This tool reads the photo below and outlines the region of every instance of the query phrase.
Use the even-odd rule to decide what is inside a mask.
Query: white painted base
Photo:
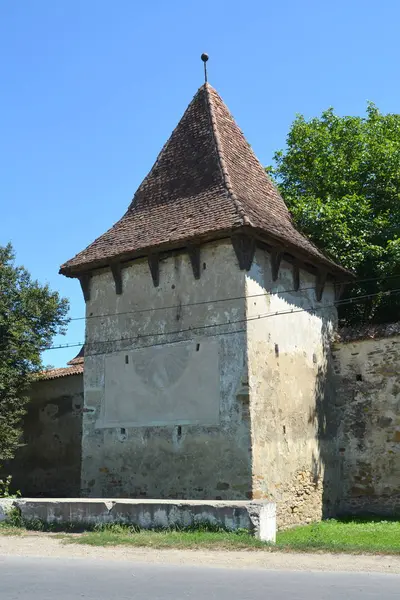
[[[151,529],[175,527],[186,527],[203,524],[209,524],[223,527],[229,530],[247,529],[262,541],[274,543],[276,534],[276,507],[274,503],[258,501],[197,501],[181,500],[87,499],[19,499],[10,502],[20,510],[22,518],[28,521],[36,519],[49,523],[53,522],[82,524],[109,523],[123,523],[136,525],[144,529]]]

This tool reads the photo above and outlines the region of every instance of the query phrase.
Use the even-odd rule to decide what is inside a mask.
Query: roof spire
[[[208,54],[206,53],[202,53],[201,58],[204,64],[204,69],[205,83],[207,83],[207,66],[206,64],[209,58]]]

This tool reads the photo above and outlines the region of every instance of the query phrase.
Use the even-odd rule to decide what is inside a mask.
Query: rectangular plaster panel
[[[160,426],[186,424],[199,425],[217,425],[219,421],[220,379],[219,371],[218,342],[214,340],[201,340],[192,342],[184,342],[120,352],[107,356],[105,360],[105,391],[101,417],[96,427],[125,427]]]

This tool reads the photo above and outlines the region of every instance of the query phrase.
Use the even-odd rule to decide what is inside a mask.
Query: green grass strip
[[[328,520],[279,532],[276,545],[272,546],[260,541],[245,531],[230,532],[218,527],[203,525],[185,529],[157,530],[141,530],[137,527],[126,525],[113,524],[93,526],[73,526],[69,524],[57,524],[47,525],[37,521],[29,523],[0,524],[0,533],[7,535],[19,535],[30,530],[46,532],[62,532],[58,537],[66,543],[82,544],[94,546],[126,546],[160,548],[192,549],[249,550],[314,551],[385,554],[400,554],[400,520],[386,520],[369,518],[364,519]],[[71,535],[76,531],[80,535]]]

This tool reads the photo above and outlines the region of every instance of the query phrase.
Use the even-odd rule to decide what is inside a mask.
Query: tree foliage
[[[297,116],[288,134],[286,151],[277,151],[274,156],[275,165],[266,169],[275,180],[291,212],[297,227],[312,239],[315,244],[329,256],[355,272],[357,279],[377,279],[357,283],[347,292],[354,296],[378,294],[372,298],[342,307],[341,316],[348,322],[388,322],[400,319],[400,296],[387,291],[400,288],[400,115],[392,114],[382,115],[374,104],[368,103],[366,117],[337,116],[331,108],[320,116],[307,121],[303,116]]]
[[[41,358],[41,350],[50,345],[55,334],[64,332],[67,321],[68,301],[49,289],[48,285],[42,285],[33,280],[25,268],[16,266],[14,255],[11,245],[0,247],[0,462],[12,458],[20,440],[20,425],[27,399],[25,397],[30,381],[42,367]]]

